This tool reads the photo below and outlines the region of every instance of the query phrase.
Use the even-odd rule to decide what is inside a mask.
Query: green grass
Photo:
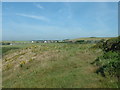
[[[46,44],[42,43],[44,44],[34,44],[23,46],[14,46],[20,48],[16,50],[12,50],[8,51],[6,55],[4,55],[3,60],[3,88],[117,88],[116,79],[107,77],[105,78],[100,75],[96,74],[95,72],[98,67],[91,64],[97,57],[103,54],[102,50],[98,49],[90,48],[93,47],[93,44],[81,44],[53,43]]]
[[[36,44],[21,44],[17,45],[2,45],[1,49],[0,47],[0,53],[1,51],[3,55],[4,54],[10,51],[13,51],[17,49],[23,49],[29,47],[33,45],[38,45]],[[20,41],[19,40],[19,42],[20,42]]]

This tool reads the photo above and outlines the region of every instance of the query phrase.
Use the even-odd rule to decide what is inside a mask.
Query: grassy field
[[[107,40],[111,38],[114,38],[112,37],[84,37],[86,38],[82,38],[72,39],[72,41],[81,40],[101,40],[102,39]]]
[[[3,88],[117,88],[116,79],[114,78],[106,77],[106,78],[101,76],[101,75],[95,73],[95,72],[98,67],[91,64],[98,57],[103,54],[102,50],[98,49],[92,48],[94,44],[81,44],[53,43],[49,43],[43,44],[45,43],[41,44],[30,44],[11,46],[5,46],[2,48],[12,48],[14,49],[10,49],[3,52]]]

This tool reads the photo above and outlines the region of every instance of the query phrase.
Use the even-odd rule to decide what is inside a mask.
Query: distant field
[[[27,43],[31,41],[2,41],[2,42],[6,42],[15,43],[25,43],[23,42]],[[0,42],[0,43],[1,43],[1,42]]]
[[[105,78],[100,75],[96,74],[95,71],[98,67],[91,64],[97,57],[103,54],[102,50],[98,49],[92,48],[94,44],[83,44],[53,43],[43,43],[41,44],[28,44],[12,46],[2,46],[5,48],[13,48],[11,50],[6,51],[4,56],[3,57],[3,88],[52,88],[116,88],[117,86],[114,78]],[[13,49],[16,48],[18,49]]]
[[[108,40],[106,39],[115,38],[113,37],[93,37],[89,38],[91,37],[86,38],[88,37],[84,38],[72,39],[73,40],[99,40],[103,39]]]
[[[2,54],[2,46],[0,46],[0,57]]]
[[[33,43],[27,43],[29,44],[25,44],[13,45],[2,45],[2,48],[0,48],[0,53],[1,51],[3,55],[4,54],[8,52],[9,51],[13,51],[17,49],[23,49],[30,46],[35,45],[39,45],[37,43],[31,44]],[[19,41],[18,40],[18,42],[19,42]]]

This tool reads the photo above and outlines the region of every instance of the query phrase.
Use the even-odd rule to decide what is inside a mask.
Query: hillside
[[[19,49],[15,49],[7,51],[7,54],[4,54],[3,59],[3,88],[32,88],[81,88],[115,88],[117,87],[116,80],[113,78],[105,78],[100,75],[95,73],[98,67],[91,64],[97,57],[102,55],[103,53],[101,49],[97,49],[93,48],[93,44],[81,44],[55,43],[43,44],[33,44],[23,47],[18,46]]]
[[[72,39],[73,41],[80,40],[99,40],[103,39],[107,40],[111,38],[112,37],[84,37],[86,38],[82,38]]]

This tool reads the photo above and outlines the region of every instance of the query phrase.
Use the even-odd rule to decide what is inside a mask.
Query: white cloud
[[[39,4],[35,3],[34,4],[37,8],[44,9],[44,7]]]
[[[17,14],[15,15],[26,17],[35,19],[40,20],[47,22],[49,22],[49,19],[43,16],[39,16],[33,15],[24,14],[20,13],[22,14]]]

